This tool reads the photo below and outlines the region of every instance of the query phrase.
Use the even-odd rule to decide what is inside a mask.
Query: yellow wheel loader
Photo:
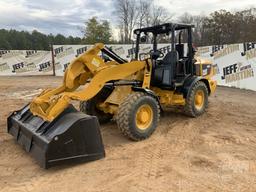
[[[13,135],[19,144],[37,160],[42,167],[47,168],[63,163],[74,162],[85,162],[103,158],[105,154],[99,127],[99,123],[104,123],[113,119],[122,133],[131,140],[138,141],[148,138],[157,127],[161,110],[173,106],[182,106],[186,114],[192,117],[198,116],[205,112],[208,102],[208,96],[216,90],[216,82],[211,79],[214,73],[212,64],[208,61],[195,57],[195,51],[192,45],[192,25],[167,23],[156,26],[137,29],[133,32],[136,36],[135,58],[129,62],[120,57],[109,48],[99,43],[75,59],[68,67],[65,73],[62,85],[58,88],[45,90],[31,101],[32,102],[20,110],[13,112],[8,118],[8,132]],[[169,51],[165,54],[158,47],[159,37],[164,34],[170,39]],[[140,44],[150,38],[154,48],[148,53],[141,53]],[[70,104],[71,100],[80,101],[80,111],[78,111]]]

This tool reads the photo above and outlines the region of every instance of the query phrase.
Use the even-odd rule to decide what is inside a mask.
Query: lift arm
[[[106,82],[113,80],[119,80],[131,75],[141,70],[145,67],[145,61],[134,61],[126,63],[120,64],[118,62],[114,61],[105,62],[98,54],[101,50],[105,48],[103,44],[99,43],[81,55],[72,62],[67,69],[65,73],[64,78],[63,84],[59,87],[55,89],[48,89],[44,91],[38,96],[34,98],[30,105],[30,109],[33,115],[37,115],[41,117],[45,120],[50,121],[54,120],[69,104],[71,100],[85,101],[95,96],[104,86]],[[85,85],[85,88],[82,90],[76,91],[81,85]],[[90,82],[86,81],[91,78]]]

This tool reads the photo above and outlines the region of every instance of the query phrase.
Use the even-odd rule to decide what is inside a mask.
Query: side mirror
[[[142,36],[140,39],[141,44],[142,43],[146,43],[147,39],[147,36]]]

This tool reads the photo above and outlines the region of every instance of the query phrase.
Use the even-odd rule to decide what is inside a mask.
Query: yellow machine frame
[[[133,61],[122,64],[119,64],[114,61],[103,62],[105,61],[99,56],[99,52],[104,48],[104,44],[98,43],[93,47],[74,60],[69,66],[64,75],[64,80],[62,85],[55,89],[48,89],[43,92],[31,102],[30,109],[33,115],[37,115],[48,121],[51,121],[57,117],[69,104],[71,99],[72,100],[86,101],[94,97],[104,86],[106,82],[113,80],[119,80],[130,79],[142,81],[142,88],[153,90],[159,98],[160,103],[163,105],[185,105],[185,99],[182,94],[179,94],[174,91],[165,90],[155,87],[150,87],[150,83],[152,67],[151,59],[147,59],[143,61]],[[116,87],[109,97],[102,103],[98,104],[99,108],[106,113],[116,114],[119,105],[126,96],[132,92],[131,86],[125,86],[121,87]],[[213,92],[216,87],[216,83],[209,78],[213,75],[211,74],[205,78],[209,81],[210,88]],[[76,90],[82,85],[84,85],[84,90]]]

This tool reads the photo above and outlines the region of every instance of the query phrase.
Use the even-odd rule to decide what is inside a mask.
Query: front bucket
[[[104,147],[102,141],[98,120],[96,117],[87,115],[78,111],[71,105],[62,112],[56,119],[51,122],[45,121],[41,118],[32,114],[29,108],[29,104],[18,111],[13,112],[7,119],[8,133],[14,136],[18,143],[23,146],[25,150],[31,154],[38,162],[42,167],[47,168],[61,164],[66,164],[70,162],[85,162],[103,158],[105,155]]]

